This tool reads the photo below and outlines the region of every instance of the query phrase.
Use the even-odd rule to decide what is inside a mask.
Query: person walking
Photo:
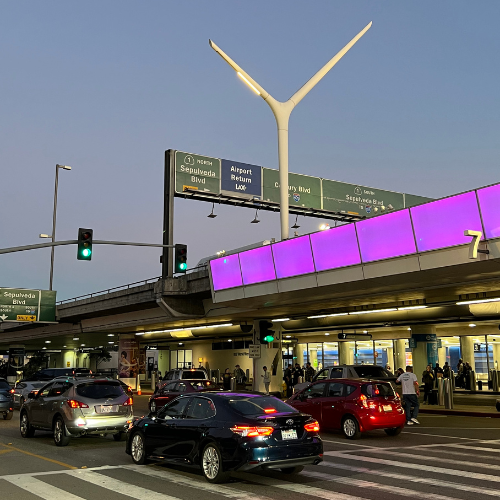
[[[271,379],[271,375],[269,371],[267,370],[267,366],[263,366],[264,374],[260,376],[263,377],[264,387],[265,385],[265,391],[266,395],[269,395],[269,390]]]
[[[312,382],[314,376],[316,372],[315,371],[310,362],[308,362],[306,363],[305,374],[305,381],[310,382]]]
[[[426,369],[423,373],[422,377],[422,381],[424,384],[424,397],[423,404],[430,404],[430,394],[432,393],[434,381],[434,375],[432,371],[432,366],[429,364]]]
[[[443,374],[444,378],[450,378],[451,372],[450,367],[448,362],[445,362],[444,366],[443,367]]]
[[[223,379],[223,386],[224,390],[230,390],[231,388],[231,374],[229,368],[226,368],[224,373],[222,377]]]
[[[289,364],[284,373],[283,379],[286,385],[286,396],[291,398],[292,394],[292,366],[293,365]]]
[[[406,372],[398,377],[397,382],[402,384],[402,389],[403,399],[406,416],[406,424],[409,425],[420,424],[416,417],[418,416],[419,404],[418,398],[419,394],[419,387],[417,378],[413,371],[413,367],[409,365],[406,368]]]
[[[234,378],[235,376],[237,388],[244,388],[243,385],[246,381],[246,377],[244,372],[241,368],[240,365],[235,365]]]
[[[301,378],[303,382],[304,374],[304,373],[302,369],[298,363],[296,363],[293,372],[292,370],[293,384],[294,386],[300,383],[301,383]]]

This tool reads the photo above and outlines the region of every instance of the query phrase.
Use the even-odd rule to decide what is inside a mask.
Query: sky
[[[121,0],[75,2],[26,0],[22,2],[0,0],[0,248],[39,243],[38,234],[51,232],[55,163],[71,165],[72,171],[60,171],[56,239],[76,239],[78,227],[93,228],[95,239],[162,243],[164,150],[174,149],[273,168],[278,168],[276,124],[270,109],[208,45],[209,37],[278,100],[286,100],[371,20],[374,26],[300,103],[292,113],[289,128],[289,167],[292,172],[436,198],[500,181],[499,158],[500,149],[499,34],[500,3],[452,0],[408,2],[260,0],[174,1],[167,0],[142,2]],[[188,268],[205,256],[280,236],[279,214],[261,211],[259,224],[249,224],[256,214],[250,209],[216,206],[217,218],[207,218],[211,204],[176,198],[174,240],[188,245]],[[59,300],[160,276],[159,249],[95,245],[91,262],[76,261],[76,246],[58,247],[55,252],[54,286]],[[49,289],[50,249],[0,255],[0,287]],[[316,231],[322,220],[299,218],[300,234]]]

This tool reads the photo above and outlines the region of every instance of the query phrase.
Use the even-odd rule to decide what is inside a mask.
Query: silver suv
[[[113,434],[114,440],[119,441],[133,417],[132,399],[124,390],[119,381],[111,380],[81,379],[70,378],[62,380],[55,380],[47,384],[37,392],[30,393],[20,411],[20,431],[23,438],[33,437],[36,429],[53,431],[54,441],[57,446],[66,446],[71,438],[86,435],[98,435]]]

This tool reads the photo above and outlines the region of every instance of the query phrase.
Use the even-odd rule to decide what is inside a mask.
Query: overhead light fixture
[[[272,319],[272,322],[283,322],[288,321],[291,319],[289,318],[279,318],[277,319]]]
[[[329,336],[331,334],[327,332],[326,331],[325,336]]]
[[[298,215],[297,213],[296,220],[293,226],[291,226],[292,229],[296,229],[300,228],[300,225],[297,224],[298,216]]]
[[[225,255],[226,253],[226,251],[224,250],[220,250],[222,251],[217,251],[216,254],[218,257],[221,257]]]
[[[287,335],[284,337],[288,338],[291,338],[291,335]]]
[[[406,329],[409,331],[413,330],[409,327]]]
[[[332,314],[327,314],[311,316],[307,317],[307,319],[315,319],[329,317],[344,316],[349,314],[347,313],[336,313]]]
[[[416,306],[411,306],[399,307],[396,309],[400,311],[403,310],[413,310],[427,308],[427,306],[425,305],[420,305]]]
[[[217,214],[214,214],[214,202],[212,206],[212,210],[211,213],[206,217],[210,218],[214,218],[217,217]]]
[[[322,231],[329,229],[330,229],[330,228],[329,224],[325,223],[324,223],[320,225],[319,228]]]
[[[43,233],[41,234],[39,234],[39,238],[50,238],[53,236]]]
[[[182,346],[184,344],[180,342],[180,343],[177,344],[180,346]]]
[[[83,347],[87,344],[82,343],[81,346],[82,347]]]
[[[50,344],[52,342],[50,340],[46,340],[45,342],[46,344]]]
[[[110,341],[112,342],[108,342],[108,344],[114,344],[114,342]]]
[[[74,337],[73,340],[79,340],[79,337]]]
[[[68,346],[64,345],[63,344],[63,348],[66,348]]]
[[[41,349],[45,350],[48,348],[44,347]]]
[[[232,342],[232,339],[228,339],[228,342]]]
[[[258,223],[261,221],[258,218],[258,210],[256,210],[256,212],[254,220],[251,221],[251,223],[256,224],[254,223]]]
[[[138,336],[143,335],[147,332],[136,332],[135,335]]]
[[[500,300],[500,298],[491,298],[489,299],[483,299],[464,301],[456,302],[456,305],[460,305],[477,304],[484,303],[499,302]]]
[[[398,310],[396,309],[398,308],[387,308],[385,309],[379,309],[364,311],[357,311],[347,313],[350,315],[369,314],[372,313],[389,312]]]
[[[471,324],[470,322],[469,327],[476,327],[476,324],[472,323]]]
[[[365,334],[369,332],[367,330],[363,330],[364,335]],[[379,343],[379,345],[380,345],[380,344]]]
[[[106,336],[111,337],[115,336],[113,335],[115,334],[109,334]]]

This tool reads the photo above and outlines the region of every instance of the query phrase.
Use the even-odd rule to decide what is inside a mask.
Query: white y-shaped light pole
[[[279,177],[280,181],[280,206],[281,240],[288,239],[289,235],[288,167],[288,126],[290,114],[294,108],[307,94],[335,65],[349,50],[368,30],[372,24],[371,22],[341,50],[301,88],[286,102],[277,101],[259,84],[211,40],[208,41],[210,45],[237,73],[253,90],[265,100],[270,107],[275,117],[277,123],[278,133]]]

